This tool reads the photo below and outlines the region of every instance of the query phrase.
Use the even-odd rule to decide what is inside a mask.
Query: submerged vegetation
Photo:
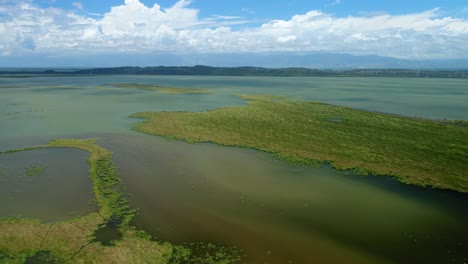
[[[235,249],[229,250],[215,245],[213,250],[202,255],[188,247],[178,246],[152,240],[151,236],[140,230],[137,230],[129,224],[134,215],[135,211],[129,207],[126,201],[116,189],[116,186],[119,182],[114,164],[111,158],[111,152],[96,144],[96,140],[59,139],[51,141],[46,145],[8,151],[5,153],[44,148],[54,148],[61,147],[82,149],[89,152],[90,177],[93,183],[95,199],[99,207],[99,211],[88,215],[65,221],[52,223],[44,223],[39,220],[18,218],[0,219],[0,263],[33,263],[39,261],[47,261],[47,263],[233,263],[241,259]],[[118,234],[107,243],[106,237],[101,238],[100,230],[110,228],[116,230]]]
[[[171,94],[204,94],[211,93],[210,91],[206,89],[188,88],[172,87],[156,85],[139,84],[133,83],[129,83],[127,84],[112,84],[112,86],[122,88],[133,88],[145,90],[152,90],[156,91],[160,93]]]
[[[135,118],[148,118],[135,125],[134,129],[141,132],[194,142],[212,142],[225,145],[249,147],[272,153],[293,163],[306,163],[314,165],[328,163],[338,169],[365,175],[370,173],[393,176],[405,183],[468,192],[468,127],[465,122],[427,120],[359,110],[315,102],[296,101],[283,97],[257,95],[240,96],[249,101],[247,106],[226,107],[204,112],[143,112],[130,115]]]
[[[45,170],[47,168],[43,165],[31,165],[25,168],[25,172],[27,176],[34,176],[42,174]]]

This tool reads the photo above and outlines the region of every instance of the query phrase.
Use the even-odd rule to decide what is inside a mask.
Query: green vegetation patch
[[[151,236],[129,224],[135,213],[128,205],[126,201],[116,189],[119,180],[115,166],[111,158],[111,152],[97,144],[95,139],[80,140],[76,139],[60,139],[50,141],[47,145],[11,150],[3,153],[24,151],[42,148],[53,148],[62,147],[82,149],[89,152],[90,177],[93,183],[95,199],[100,208],[98,212],[66,221],[51,223],[45,223],[39,220],[19,218],[0,219],[0,263],[37,263],[41,261],[49,263],[189,263],[213,263],[212,259],[219,259],[219,263],[233,263],[233,259],[238,259],[236,251],[228,251],[224,248],[219,246],[209,254],[199,257],[190,247],[176,246],[166,243],[154,241]],[[97,236],[104,227],[115,228],[118,232],[118,236],[112,236],[109,243],[101,243]]]
[[[33,176],[40,175],[45,171],[46,167],[46,166],[40,164],[38,165],[32,164],[34,165],[27,166],[25,169],[25,174],[28,176]]]
[[[143,112],[130,115],[135,118],[147,118],[133,128],[141,132],[194,142],[212,142],[225,145],[249,147],[272,153],[293,163],[308,163],[313,165],[326,162],[341,170],[349,170],[365,175],[369,173],[393,176],[405,183],[468,192],[468,127],[465,122],[428,120],[359,110],[315,102],[297,101],[282,97],[274,97],[266,95],[239,96],[249,101],[248,105],[222,108],[204,112]]]
[[[133,88],[145,90],[152,90],[156,91],[160,93],[173,94],[206,94],[211,93],[211,91],[206,89],[188,88],[171,87],[158,85],[150,85],[142,84],[130,83],[128,84],[112,84],[112,86],[122,88]]]

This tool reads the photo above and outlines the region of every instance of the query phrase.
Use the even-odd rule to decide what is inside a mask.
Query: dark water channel
[[[112,150],[131,204],[140,210],[133,224],[162,240],[176,243],[202,241],[209,241],[242,248],[246,255],[245,263],[465,263],[468,256],[468,196],[450,192],[406,186],[386,177],[364,177],[339,175],[330,168],[308,168],[288,165],[265,154],[250,150],[224,147],[211,144],[191,144],[170,141],[146,135],[105,135],[104,146]]]

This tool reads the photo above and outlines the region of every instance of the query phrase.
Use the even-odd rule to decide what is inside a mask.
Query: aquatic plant
[[[136,84],[138,83],[129,83],[127,84],[112,84],[112,86],[122,88],[133,88],[145,90],[152,90],[156,91],[160,93],[173,94],[204,94],[211,93],[211,91],[206,89],[190,88],[171,87],[158,85]]]
[[[34,176],[42,174],[45,171],[46,167],[47,166],[41,165],[33,165],[35,164],[28,166],[25,168],[25,172],[27,176]]]
[[[272,153],[288,162],[315,165],[328,163],[336,169],[356,172],[361,175],[374,174],[392,176],[405,183],[459,191],[468,192],[468,128],[463,121],[430,120],[359,110],[316,102],[300,101],[287,98],[268,95],[243,95],[239,97],[249,101],[247,106],[237,106],[221,108],[203,112],[145,112],[132,114],[131,117],[146,118],[133,126],[134,129],[140,132],[193,142],[212,142],[224,145],[248,147]],[[339,119],[341,122],[330,122],[331,119]]]

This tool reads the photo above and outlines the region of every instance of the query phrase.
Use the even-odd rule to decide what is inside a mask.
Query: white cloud
[[[315,10],[294,16],[288,20],[272,20],[258,27],[249,27],[245,26],[241,29],[231,29],[229,25],[248,23],[244,18],[218,15],[205,19],[198,18],[199,11],[190,7],[190,1],[182,0],[169,8],[163,9],[157,3],[149,7],[136,0],[125,0],[124,4],[114,7],[101,17],[90,18],[65,10],[50,8],[40,8],[28,2],[17,4],[8,1],[0,10],[0,54],[18,54],[41,53],[49,54],[125,52],[151,53],[166,52],[189,53],[258,52],[307,52],[320,51],[359,54],[372,54],[405,58],[468,58],[468,21],[458,18],[442,17],[437,9],[411,14],[397,16],[383,13],[368,14],[360,16],[338,17]],[[80,4],[75,4],[78,9]]]
[[[72,5],[77,8],[77,9],[82,10],[84,9],[83,4],[80,2],[73,2]]]
[[[249,8],[242,8],[241,11],[248,14],[254,14],[257,12],[253,9]]]
[[[213,15],[211,19],[210,17],[209,20],[221,19],[230,20],[239,19],[243,19],[243,17],[237,16],[229,16],[217,15]]]
[[[335,1],[327,5],[331,7],[336,6],[341,4],[343,2],[340,0],[335,0]]]

